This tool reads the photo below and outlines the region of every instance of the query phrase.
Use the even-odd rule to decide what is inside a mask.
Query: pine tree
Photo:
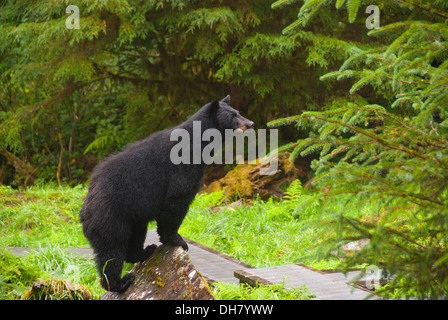
[[[369,97],[340,101],[327,106],[324,111],[304,112],[296,116],[283,118],[270,122],[270,126],[293,124],[301,130],[309,131],[309,136],[283,147],[292,150],[291,159],[317,152],[318,158],[313,165],[316,175],[314,183],[322,192],[321,196],[332,198],[348,195],[345,211],[334,214],[334,226],[337,236],[326,240],[321,247],[329,254],[344,243],[357,239],[370,239],[369,245],[354,254],[345,256],[341,267],[346,270],[360,264],[371,264],[387,270],[394,275],[394,279],[383,291],[386,297],[399,295],[435,298],[446,298],[448,291],[447,211],[448,207],[448,91],[446,87],[448,82],[448,29],[444,21],[448,16],[446,2],[434,1],[430,6],[424,7],[411,1],[400,1],[394,5],[412,7],[419,19],[411,19],[390,23],[368,32],[371,37],[382,37],[388,41],[383,46],[367,47],[352,46],[350,56],[337,71],[331,72],[321,77],[322,81],[353,79],[349,93],[362,95],[370,89],[383,98],[383,103],[369,103]],[[344,1],[306,1],[300,10],[299,19],[311,19],[319,15],[319,7],[333,5],[340,9]],[[370,203],[375,211],[361,218],[347,215],[346,210],[351,207],[359,207]],[[347,1],[348,20],[352,22],[360,7],[359,1]],[[288,27],[287,32],[304,24],[303,20]]]

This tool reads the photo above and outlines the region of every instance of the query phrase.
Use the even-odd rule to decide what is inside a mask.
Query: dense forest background
[[[346,17],[347,13],[330,5],[322,6],[317,16],[305,28],[283,35],[282,30],[295,20],[302,1],[272,9],[271,1],[33,1],[4,1],[0,9],[0,182],[11,186],[31,185],[35,180],[74,184],[86,181],[90,172],[99,159],[133,141],[144,137],[155,131],[180,123],[209,101],[231,94],[233,106],[255,122],[257,128],[265,128],[267,122],[283,117],[297,114],[304,110],[325,110],[352,100],[363,99],[373,104],[386,99],[367,88],[353,95],[349,95],[350,81],[321,82],[319,77],[336,68],[348,57],[352,44],[374,47],[384,39],[368,37],[365,22],[368,15],[362,12],[350,23]],[[433,14],[391,1],[384,1],[381,8],[381,24],[407,19],[420,18],[425,15],[432,20]],[[69,5],[77,5],[80,11],[80,29],[67,29],[65,8]],[[290,142],[308,134],[289,127],[282,127],[280,137],[283,142]]]

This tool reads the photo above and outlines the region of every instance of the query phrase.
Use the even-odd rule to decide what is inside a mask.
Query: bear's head
[[[240,115],[240,113],[229,105],[230,103],[230,96],[228,95],[220,101],[215,101],[211,104],[213,104],[214,114],[217,128],[222,131],[226,129],[230,129],[239,131],[243,132],[254,127],[254,122]]]

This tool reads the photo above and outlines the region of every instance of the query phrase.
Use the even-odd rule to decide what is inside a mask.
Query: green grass
[[[87,189],[81,186],[73,188],[67,187],[44,186],[30,188],[25,191],[18,191],[8,187],[0,186],[0,246],[16,246],[31,247],[55,245],[62,247],[85,247],[89,245],[82,233],[80,226],[78,213],[83,202],[83,196],[87,194]]]
[[[7,250],[0,250],[0,300],[11,299],[19,299],[31,286],[34,281],[49,279],[59,279],[68,281],[77,284],[83,284],[92,292],[93,296],[97,298],[104,293],[98,281],[98,277],[95,271],[96,269],[92,259],[70,253],[62,248],[52,246],[34,250],[20,257],[14,255]]]
[[[321,200],[311,201],[314,196],[305,194],[297,195],[290,201],[275,201],[271,199],[267,201],[256,200],[249,206],[235,207],[223,206],[221,210],[211,210],[209,198],[217,198],[215,194],[202,194],[197,196],[185,220],[180,229],[180,234],[256,267],[263,267],[299,263],[307,265],[317,269],[334,269],[340,262],[335,259],[318,260],[319,244],[331,237],[330,220],[334,219],[333,214],[343,211],[347,201],[346,196],[326,203],[325,211],[321,210]],[[370,206],[353,209],[345,214],[351,215],[364,216],[374,209]]]
[[[259,284],[255,287],[245,284],[240,285],[227,283],[213,283],[211,288],[216,298],[222,300],[310,300],[316,298],[306,287],[296,288],[286,290],[284,284],[272,285],[265,285]]]
[[[338,264],[338,260],[317,260],[318,244],[330,236],[328,225],[333,212],[340,212],[344,208],[346,199],[340,198],[325,206],[329,211],[321,211],[321,202],[314,201],[295,212],[298,205],[312,199],[313,195],[305,195],[300,187],[296,190],[290,190],[291,196],[289,200],[275,201],[271,199],[267,201],[255,200],[251,204],[233,208],[223,202],[222,193],[202,194],[197,196],[179,232],[184,236],[256,267],[263,267],[296,263],[302,263],[318,269],[332,269]],[[75,247],[90,247],[83,235],[78,214],[87,191],[87,187],[79,186],[74,188],[45,185],[19,191],[0,185],[0,246],[40,247],[40,249],[22,258],[25,264],[37,268],[40,279],[46,277],[64,279],[74,283],[85,284],[97,298],[104,292],[99,283],[93,259],[84,258],[69,253],[62,248]],[[262,287],[254,289],[217,284],[214,289],[218,295],[240,297],[263,297],[287,299],[306,298],[307,295],[271,287],[267,289]],[[353,209],[352,215],[362,215],[375,209],[371,207]],[[11,289],[14,294],[10,295],[4,289],[1,298],[18,296],[16,288]],[[150,223],[149,229],[156,228],[155,223]],[[127,265],[124,272],[130,271],[131,265]],[[0,268],[0,278],[5,271]]]

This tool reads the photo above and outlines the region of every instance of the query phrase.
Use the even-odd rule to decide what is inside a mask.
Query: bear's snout
[[[249,129],[253,129],[254,127],[254,122],[245,118],[244,117],[241,121],[240,119],[239,128],[238,127],[237,131],[241,131],[244,132]]]

